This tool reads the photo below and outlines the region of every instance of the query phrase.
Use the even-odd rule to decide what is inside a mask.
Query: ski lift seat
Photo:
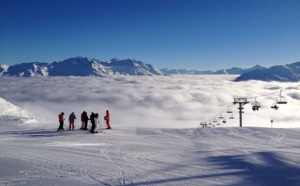
[[[287,104],[287,101],[285,97],[281,95],[282,91],[281,89],[279,96],[280,97],[276,97],[277,104]]]
[[[277,101],[278,104],[287,104],[287,101]]]
[[[273,105],[270,107],[276,110],[280,109],[279,108],[276,104],[274,105]]]
[[[256,111],[258,111],[260,107],[261,106],[255,105],[252,107],[253,112],[254,111],[258,110]]]

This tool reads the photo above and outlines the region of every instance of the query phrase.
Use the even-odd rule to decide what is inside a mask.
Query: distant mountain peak
[[[160,69],[162,72],[170,75],[173,74],[204,74],[215,75],[213,74],[219,75],[223,74],[232,75],[239,75],[244,73],[250,71],[258,69],[261,69],[266,68],[259,65],[257,65],[251,68],[245,69],[243,69],[238,67],[226,68],[225,68],[215,71],[208,70],[204,71],[195,70],[177,69],[170,69],[166,68]]]
[[[248,72],[243,74],[236,79],[236,81],[258,80],[266,81],[270,81],[289,82],[296,82],[300,81],[300,62],[295,62],[295,63],[284,65],[279,65],[273,66],[269,68],[264,69],[260,69],[253,71]]]
[[[2,67],[0,69],[0,75],[3,76],[31,77],[34,76],[101,76],[112,75],[116,74],[131,75],[163,75],[163,73],[158,70],[154,69],[151,65],[145,64],[140,61],[129,59],[122,60],[115,58],[107,62],[103,62],[97,59],[90,59],[86,57],[78,56],[59,61],[57,61],[50,63],[42,63],[36,62],[22,63],[10,66],[6,69]]]

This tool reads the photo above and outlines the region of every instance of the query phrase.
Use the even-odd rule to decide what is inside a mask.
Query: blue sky
[[[105,61],[115,58],[125,59],[129,58],[139,60],[151,64],[157,68],[181,68],[201,70],[227,68],[235,66],[245,68],[259,64],[267,66],[290,63],[300,61],[300,0],[294,0],[0,0],[0,64],[12,64],[37,61],[49,63],[58,60],[62,60],[72,57],[81,56],[98,59]]]

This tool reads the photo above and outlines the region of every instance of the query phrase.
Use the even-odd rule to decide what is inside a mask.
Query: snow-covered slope
[[[23,109],[4,99],[0,97],[0,123],[9,123],[13,121],[14,122],[18,122],[22,124],[26,123],[27,124],[29,123],[36,124],[37,122],[34,118],[30,117],[30,115],[28,111]],[[12,127],[11,125],[10,127]]]
[[[146,76],[118,76],[101,78],[89,77],[42,77],[30,78],[0,77],[0,95],[17,104],[23,105],[34,114],[33,118],[52,118],[50,122],[18,119],[19,107],[0,98],[0,109],[1,113],[0,120],[0,185],[22,185],[26,186],[37,185],[70,185],[74,186],[95,185],[131,186],[146,185],[162,185],[166,186],[181,185],[185,186],[196,185],[204,185],[208,186],[223,185],[238,186],[242,185],[267,186],[299,186],[300,159],[299,142],[300,137],[299,120],[299,83],[262,82],[258,81],[244,82],[233,82],[231,76],[209,76]],[[220,108],[233,101],[234,96],[253,96],[264,93],[260,111],[252,111],[251,104],[245,105],[244,122],[243,128],[238,127],[238,119],[210,128],[198,128],[200,119],[207,119],[216,114],[220,114]],[[103,118],[99,124],[98,133],[94,134],[80,130],[80,114],[84,109],[89,113],[93,111],[105,111],[108,107],[111,112],[112,130],[106,130]],[[75,111],[77,118],[75,122],[75,131],[56,132],[58,125],[57,115],[62,111],[66,112],[64,128],[68,128],[68,114]],[[275,111],[270,109],[270,105],[273,101],[273,91],[283,89],[288,99],[288,104]],[[269,122],[271,118],[275,120],[271,127]],[[177,123],[181,129],[174,129]],[[53,116],[47,110],[54,111]],[[270,128],[282,126],[286,128]],[[236,107],[231,110],[236,113]],[[257,101],[262,101],[259,96]]]
[[[17,106],[9,102],[4,99],[3,100],[0,96],[0,116],[6,115],[15,116],[19,116],[20,114],[20,107]]]
[[[56,132],[56,123],[40,124],[38,128],[36,125],[19,123],[20,121],[0,121],[0,185],[70,185],[74,186],[95,185],[126,185],[130,186],[145,185],[162,185],[166,186],[181,185],[185,186],[196,185],[204,185],[208,186],[225,185],[235,186],[244,185],[267,186],[280,186],[284,185],[295,186],[300,185],[299,173],[300,169],[300,156],[299,147],[300,129],[246,128],[200,128],[178,129],[140,128],[115,128],[111,130],[99,129],[99,134],[91,134],[85,131],[78,130],[72,131]]]
[[[287,65],[273,66],[267,69],[257,70],[253,71],[243,74],[236,79],[236,81],[256,80],[269,81],[289,82],[298,82],[300,79],[300,62],[296,62],[296,63],[289,64]]]
[[[0,68],[0,75],[3,76],[29,77],[38,76],[102,76],[118,74],[127,75],[163,75],[163,73],[158,70],[154,68],[149,64],[145,64],[140,61],[133,60],[129,59],[123,60],[113,59],[107,62],[102,62],[96,59],[91,59],[83,57],[76,57],[74,58],[70,58],[62,61],[58,61],[51,63],[42,63],[38,62],[24,63],[4,67]]]

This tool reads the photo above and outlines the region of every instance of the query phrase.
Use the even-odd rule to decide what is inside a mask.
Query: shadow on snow
[[[35,138],[51,137],[64,136],[73,135],[78,133],[78,132],[82,133],[85,131],[74,130],[76,131],[71,131],[65,130],[65,131],[47,130],[25,130],[23,131],[6,131],[0,132],[0,135],[20,135]]]
[[[206,185],[219,185],[220,183],[223,185],[238,186],[242,185],[261,186],[281,186],[283,185],[296,186],[300,185],[300,168],[286,163],[282,161],[280,156],[276,153],[270,152],[258,152],[250,155],[251,156],[255,156],[261,158],[262,164],[252,163],[249,160],[249,155],[229,155],[224,156],[212,157],[208,157],[206,160],[211,163],[213,167],[217,166],[218,167],[213,174],[201,174],[188,176],[178,176],[174,178],[168,179],[163,179],[144,182],[133,183],[127,185],[165,185],[174,184],[179,185],[191,181],[195,184],[195,179],[198,180],[199,185],[203,184]],[[173,167],[173,166],[163,171],[171,172],[175,169],[181,169],[178,167]],[[208,183],[213,180],[217,183]],[[199,168],[199,173],[201,173],[201,168]],[[234,181],[237,183],[232,183]]]

